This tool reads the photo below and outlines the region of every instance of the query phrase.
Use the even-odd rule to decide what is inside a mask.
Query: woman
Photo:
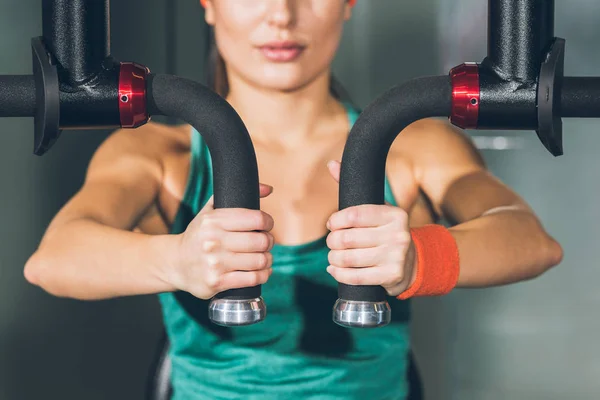
[[[52,221],[39,248],[25,266],[25,278],[55,295],[87,300],[153,293],[159,293],[171,346],[172,378],[175,399],[308,399],[406,399],[406,374],[409,349],[408,297],[445,294],[455,287],[482,287],[511,283],[536,277],[561,261],[562,251],[521,198],[487,172],[481,158],[466,136],[447,124],[429,119],[413,124],[400,134],[387,159],[386,205],[353,207],[336,213],[340,162],[346,137],[359,111],[338,99],[331,89],[331,64],[354,2],[343,0],[205,0],[206,21],[214,27],[217,49],[215,89],[231,103],[247,125],[256,149],[261,179],[262,210],[212,209],[211,158],[201,136],[188,126],[170,127],[152,123],[133,131],[119,130],[100,147],[91,162],[83,187]],[[382,285],[392,298],[393,322],[377,330],[344,329],[331,322],[331,307],[336,298],[336,283]],[[219,328],[206,321],[206,306],[196,315],[186,303],[190,297],[207,300],[220,291],[261,284],[269,312],[264,323],[238,328]],[[443,217],[455,224],[450,230],[433,224]]]

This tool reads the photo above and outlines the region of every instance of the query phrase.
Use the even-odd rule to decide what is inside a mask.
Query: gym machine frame
[[[34,117],[34,154],[43,155],[56,141],[63,129],[136,128],[146,123],[153,115],[165,115],[183,120],[201,132],[209,147],[213,163],[215,207],[260,209],[256,155],[249,135],[239,116],[226,101],[201,84],[175,76],[153,74],[144,66],[130,62],[118,62],[110,55],[109,0],[42,0],[43,36],[32,39],[33,75],[0,76],[0,117]],[[401,131],[415,121],[430,117],[449,117],[453,124],[465,129],[501,129],[535,130],[541,142],[555,156],[562,155],[562,117],[581,118],[600,118],[600,77],[564,77],[565,40],[554,36],[554,0],[489,0],[488,55],[481,63],[466,63],[453,68],[448,76],[418,78],[390,89],[367,107],[352,128],[344,150],[340,184],[339,209],[364,204],[384,204],[385,163],[391,144]],[[333,321],[345,327],[380,327],[390,323],[391,311],[385,290],[376,286],[354,286],[339,284],[339,298],[333,309]],[[261,297],[261,287],[230,290],[214,297],[208,308],[210,321],[223,326],[247,325],[263,321],[267,309]],[[175,294],[185,309],[195,318],[202,318],[204,302],[183,291]]]
[[[344,152],[341,172],[339,201],[340,209],[363,204],[384,204],[384,179],[387,154],[394,140],[402,130],[412,123],[423,118],[449,116],[452,123],[464,129],[535,130],[541,142],[555,156],[562,155],[562,117],[600,118],[600,77],[564,77],[564,62],[565,40],[554,36],[554,0],[488,0],[488,56],[480,63],[466,63],[452,69],[448,76],[418,78],[390,89],[367,107],[356,122],[350,133]],[[333,318],[336,323],[350,327],[375,327],[387,325],[392,317],[384,288],[375,286],[353,286],[341,284],[337,287],[339,298],[333,309]]]
[[[203,85],[180,77],[151,73],[147,67],[131,62],[118,62],[110,55],[110,0],[42,0],[43,36],[32,39],[33,75],[17,76],[0,76],[0,117],[34,117],[34,154],[43,156],[59,138],[62,129],[136,128],[148,122],[153,115],[163,115],[180,119],[188,123],[201,133],[209,148],[214,168],[213,181],[215,208],[237,208],[260,209],[258,169],[255,153],[249,134],[240,117],[225,100]],[[217,324],[228,326],[247,325],[262,321],[266,315],[266,307],[261,296],[261,286],[227,291],[219,294],[209,303],[209,319]],[[201,304],[206,316],[206,304],[185,292],[176,292],[176,297],[191,315],[199,316]]]

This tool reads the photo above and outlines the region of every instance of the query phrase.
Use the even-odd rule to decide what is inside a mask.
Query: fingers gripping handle
[[[147,81],[147,108],[150,115],[164,115],[178,118],[192,125],[203,137],[210,151],[213,167],[214,208],[242,208],[258,210],[260,206],[258,171],[255,152],[248,132],[240,117],[224,99],[201,84],[175,76],[149,74]],[[261,297],[261,286],[231,290],[221,293],[214,297],[209,306],[209,319],[218,325],[229,326],[248,325],[262,321],[266,315],[266,307]],[[198,305],[203,303],[198,299]]]
[[[392,143],[399,133],[412,123],[424,118],[451,115],[452,91],[450,76],[440,76],[415,79],[391,89],[368,106],[361,115],[350,132],[343,154],[340,178],[339,209],[365,204],[384,204],[384,189],[386,158]],[[386,292],[381,286],[355,286],[340,284],[338,288],[339,298],[333,309],[333,319],[337,324],[347,327],[377,327],[387,325],[391,319],[391,309],[386,300]]]

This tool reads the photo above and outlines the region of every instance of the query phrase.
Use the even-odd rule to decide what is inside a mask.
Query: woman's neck
[[[338,102],[330,93],[330,83],[329,72],[319,77],[308,85],[292,92],[285,92],[261,88],[254,86],[235,76],[230,76],[229,81],[230,90],[227,99],[234,108],[240,115],[254,140],[269,143],[276,143],[287,146],[292,146],[296,143],[309,140],[320,131],[317,126],[324,122],[324,118],[337,116],[341,110]]]

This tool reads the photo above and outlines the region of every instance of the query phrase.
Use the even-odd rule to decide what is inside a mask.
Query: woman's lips
[[[260,50],[264,57],[270,61],[275,62],[289,62],[293,61],[299,57],[304,50],[304,46],[301,45],[294,42],[274,42],[259,47]]]

